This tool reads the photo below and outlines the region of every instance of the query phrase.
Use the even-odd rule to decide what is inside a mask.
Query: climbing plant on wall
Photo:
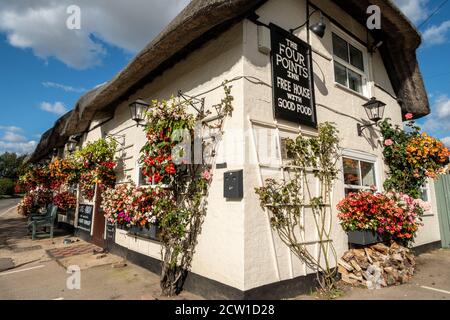
[[[335,288],[335,281],[336,271],[333,267],[336,260],[336,254],[331,237],[333,222],[333,217],[331,205],[333,184],[337,178],[338,172],[336,164],[339,159],[339,141],[336,128],[330,123],[324,123],[319,126],[318,137],[306,138],[300,135],[294,140],[288,139],[286,145],[288,154],[291,159],[287,165],[289,176],[279,181],[272,179],[265,180],[264,186],[255,189],[260,201],[261,207],[269,212],[271,227],[277,232],[281,239],[297,257],[309,267],[317,272],[317,278],[321,288],[328,292]],[[312,211],[307,213],[314,219],[314,229],[307,229],[303,221],[303,216],[308,207]],[[306,241],[302,234],[315,235],[318,240],[311,243]],[[313,178],[318,182],[320,192],[316,194],[316,189],[311,187]],[[313,252],[314,248],[313,244],[317,244],[318,252]]]
[[[232,106],[231,85],[223,84],[225,96],[220,103],[209,108],[217,113],[213,121],[209,122],[207,118],[213,111],[205,111],[203,106],[199,109],[194,107],[192,98],[184,100],[173,98],[168,101],[153,101],[147,115],[147,124],[145,129],[147,137],[147,142],[141,152],[142,172],[155,187],[162,190],[153,196],[151,208],[154,222],[159,228],[161,233],[160,237],[162,244],[162,262],[161,287],[164,295],[171,296],[179,293],[183,286],[186,275],[190,268],[197,241],[206,211],[207,204],[206,197],[211,179],[211,164],[204,161],[197,163],[193,162],[192,146],[199,132],[194,132],[196,124],[200,124],[200,129],[210,126],[222,131],[224,119],[232,113]],[[200,138],[201,147],[202,152],[207,143]]]

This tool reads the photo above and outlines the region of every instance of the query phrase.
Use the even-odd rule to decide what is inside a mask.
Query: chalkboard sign
[[[315,104],[312,62],[310,45],[300,39],[287,31],[273,24],[270,24],[271,36],[272,60],[273,88],[274,112],[276,118],[291,121],[296,123],[303,124],[316,128],[317,124]]]
[[[93,206],[91,205],[80,204],[79,208],[78,219],[78,228],[90,232],[91,230],[92,220]]]
[[[114,242],[115,240],[115,233],[116,229],[115,224],[112,224],[108,221],[106,225],[106,240],[109,241]]]

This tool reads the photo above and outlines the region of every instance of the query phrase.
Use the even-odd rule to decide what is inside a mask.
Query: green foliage
[[[75,153],[75,157],[80,158],[83,163],[85,167],[87,167],[105,162],[113,161],[117,148],[117,142],[113,139],[100,139],[93,142],[88,142],[85,147]]]
[[[15,184],[11,179],[7,178],[0,178],[0,195],[13,195],[15,190]]]
[[[25,156],[20,156],[14,153],[8,153],[8,152],[1,155],[0,156],[0,178],[8,178],[14,181],[18,179],[23,163]]]

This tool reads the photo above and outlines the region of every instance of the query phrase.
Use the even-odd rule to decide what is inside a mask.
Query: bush
[[[0,195],[13,195],[14,193],[15,188],[15,184],[11,179],[5,178],[0,178]]]

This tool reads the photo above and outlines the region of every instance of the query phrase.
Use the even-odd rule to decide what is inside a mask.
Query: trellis
[[[281,150],[282,143],[280,129],[296,134],[307,135],[308,132],[303,131],[300,127],[296,129],[278,124],[278,122],[270,123],[255,120],[248,118],[251,128],[251,138],[258,169],[260,187],[265,187],[265,182],[263,176],[263,169],[270,169],[276,171],[285,184],[291,177],[291,172],[301,170],[301,184],[300,188],[304,194],[300,195],[302,204],[284,203],[280,205],[270,204],[266,204],[263,208],[267,217],[269,225],[271,222],[271,208],[280,207],[287,208],[297,206],[301,206],[301,211],[300,218],[301,222],[298,227],[300,242],[292,243],[283,238],[282,234],[277,230],[281,240],[288,245],[289,251],[290,275],[294,278],[292,255],[293,253],[302,260],[305,274],[308,273],[307,267],[317,272],[321,270],[327,273],[329,268],[328,263],[328,257],[324,257],[327,265],[324,270],[321,265],[322,254],[328,255],[328,248],[331,248],[332,253],[335,263],[337,258],[329,231],[324,238],[322,233],[326,225],[318,225],[316,216],[314,219],[316,226],[316,230],[308,230],[306,224],[306,214],[316,215],[316,212],[307,212],[307,208],[313,208],[312,203],[306,204],[305,201],[307,196],[311,202],[313,196],[310,194],[306,195],[307,183],[309,183],[308,175],[313,175],[321,168],[305,168],[289,164],[285,164]],[[262,163],[258,151],[258,146],[254,132],[256,126],[270,128],[274,130],[277,147],[277,152],[278,164],[270,164]],[[321,194],[320,178],[314,177],[315,181],[315,196]],[[275,235],[271,227],[272,253],[275,258],[276,256]],[[311,241],[307,241],[307,233],[314,232],[316,239]],[[282,280],[280,276],[280,268],[276,259],[276,269],[279,280]],[[314,252],[308,257],[309,251],[308,246],[314,245]],[[328,208],[329,214],[331,214],[331,203],[325,203],[323,206]],[[333,190],[330,190],[329,199],[330,202],[333,196]],[[319,283],[324,287],[323,282],[320,281],[318,276]],[[297,253],[304,252],[305,256]],[[330,232],[331,230],[331,219],[330,221]],[[331,271],[332,276],[335,271]],[[316,257],[315,259],[310,257]]]

